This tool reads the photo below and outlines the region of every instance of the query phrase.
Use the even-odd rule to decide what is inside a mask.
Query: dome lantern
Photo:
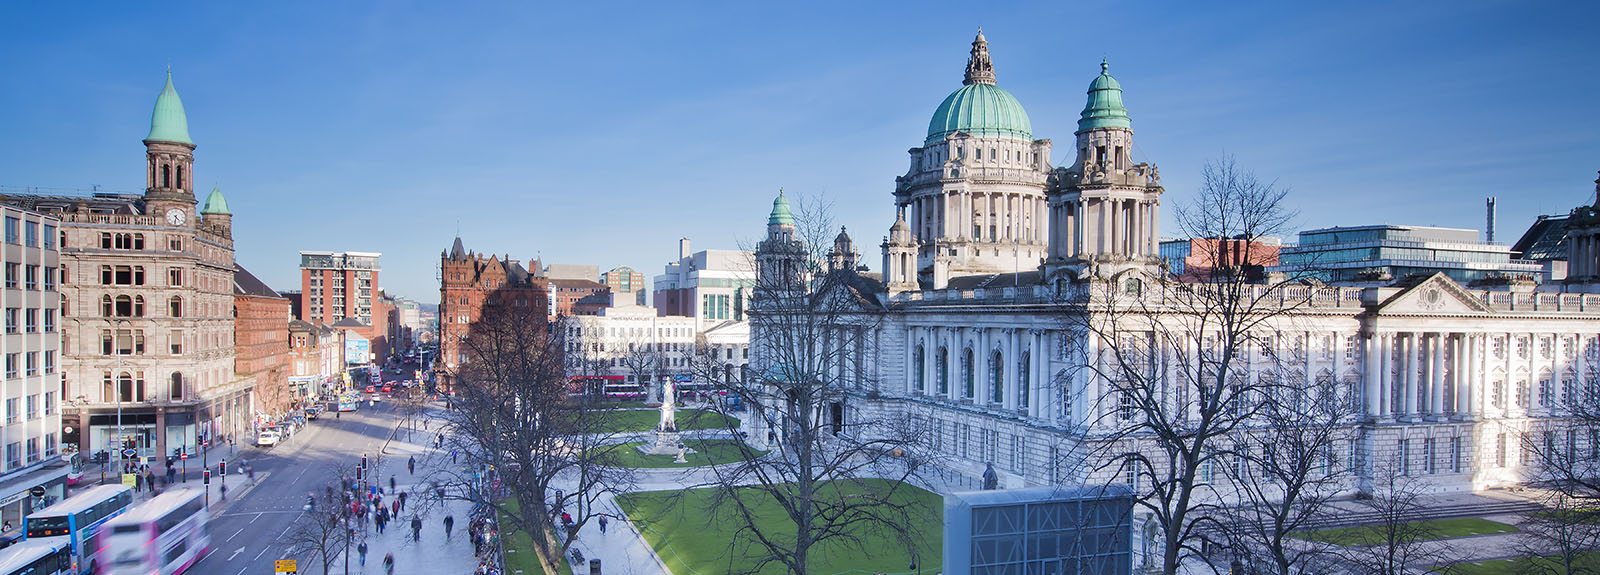
[[[980,31],[974,41],[962,86],[950,94],[937,108],[930,122],[924,145],[930,145],[952,134],[965,133],[980,137],[1001,137],[1032,141],[1031,125],[1026,112],[1018,100],[1006,90],[998,87],[986,39]]]
[[[1131,129],[1131,119],[1123,103],[1120,83],[1110,74],[1108,61],[1103,59],[1101,64],[1102,72],[1092,81],[1087,93],[1087,102],[1081,114],[1078,126],[1080,132],[1100,128],[1114,128]]]

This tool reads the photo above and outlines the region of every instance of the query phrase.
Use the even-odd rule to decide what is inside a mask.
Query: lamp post
[[[120,345],[122,326],[126,325],[130,326],[128,335],[131,347],[133,340],[133,335],[130,322],[125,319],[120,319],[113,322],[113,352],[115,356],[116,406],[117,411],[116,440],[117,446],[115,450],[119,482],[123,473],[125,461],[123,455],[123,451],[126,447],[125,439],[123,435],[123,371],[123,357],[122,346]],[[128,382],[130,389],[133,384],[131,378]],[[104,474],[102,466],[102,483],[104,483]]]

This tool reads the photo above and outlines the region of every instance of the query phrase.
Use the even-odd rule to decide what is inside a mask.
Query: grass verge
[[[512,521],[505,518],[503,512],[500,523],[502,530],[502,543],[506,550],[505,559],[505,574],[514,575],[520,572],[523,575],[544,575],[544,571],[533,550],[530,535],[520,530],[514,530]],[[566,557],[562,557],[560,575],[572,575],[572,571]],[[506,503],[507,513],[519,513],[519,507],[516,501],[512,500]]]
[[[675,463],[675,455],[648,455],[641,452],[636,448],[644,443],[639,442],[618,446],[614,453],[616,466],[632,468],[664,468],[706,466],[742,461],[744,457],[740,446],[743,442],[735,440],[717,439],[705,440],[687,439],[682,442],[696,452],[685,455],[686,463]],[[767,452],[753,449],[753,457],[760,457]]]
[[[611,433],[641,432],[653,430],[660,421],[660,412],[656,410],[617,410],[606,413],[606,421],[602,428],[602,432]],[[739,424],[737,419],[722,414],[695,409],[679,409],[675,415],[679,431],[710,429],[723,429],[736,428]]]
[[[716,509],[713,504],[713,491],[707,488],[682,491],[632,493],[617,497],[617,501],[672,573],[679,575],[709,575],[727,573],[749,566],[753,557],[764,554],[749,545],[741,545],[746,537],[737,535],[739,522],[728,508]],[[920,519],[912,522],[920,530],[910,548],[887,534],[863,527],[854,530],[849,539],[835,538],[811,550],[809,571],[814,575],[874,573],[904,574],[915,557],[921,573],[938,573],[942,558],[943,499],[939,495],[908,485],[882,480],[868,480],[855,484],[836,482],[836,496],[848,497],[874,490],[895,489],[894,500],[913,504]],[[758,492],[746,488],[744,492],[764,533],[782,535],[785,531],[792,536],[794,525],[776,501],[758,499]],[[768,564],[761,575],[784,573],[780,564]]]
[[[1563,567],[1555,557],[1538,557],[1494,560],[1456,565],[1449,570],[1450,575],[1499,575],[1509,573],[1563,573]],[[1590,573],[1600,570],[1600,551],[1591,551],[1580,555],[1574,567],[1574,572]]]
[[[1424,540],[1433,540],[1489,534],[1518,532],[1518,528],[1512,525],[1476,518],[1460,518],[1415,522],[1409,524],[1424,529],[1428,536],[1420,538]],[[1353,527],[1326,529],[1294,534],[1297,538],[1346,546],[1371,545],[1383,542],[1384,536],[1377,526],[1358,526]]]

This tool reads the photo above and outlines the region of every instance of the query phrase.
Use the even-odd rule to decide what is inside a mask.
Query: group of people
[[[492,555],[499,545],[499,533],[482,515],[474,518],[469,522],[468,534],[473,543],[475,557],[483,557],[486,553]]]

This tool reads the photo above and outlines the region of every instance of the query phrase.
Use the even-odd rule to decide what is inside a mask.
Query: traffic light
[[[356,478],[358,481],[364,479],[364,471],[362,467],[358,466],[355,471],[356,471]]]
[[[222,460],[219,464],[219,476],[226,476],[226,461]]]
[[[209,470],[205,470],[203,476],[203,482],[205,485],[209,485],[211,477],[211,474]]]
[[[368,457],[364,454],[361,459],[361,463],[360,467],[365,470],[368,466]]]

